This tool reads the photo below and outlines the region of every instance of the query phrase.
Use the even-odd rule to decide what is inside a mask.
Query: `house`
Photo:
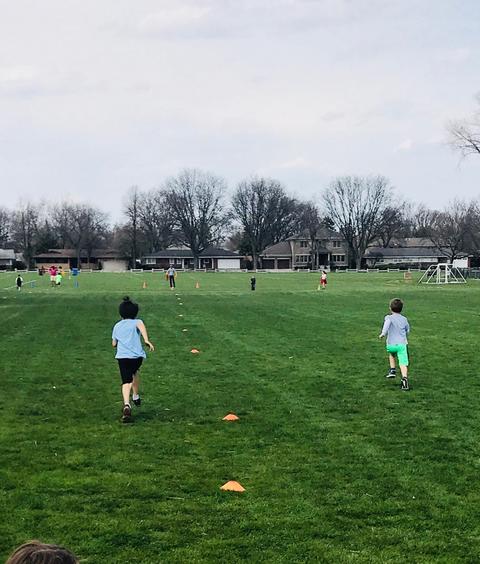
[[[170,248],[163,250],[148,254],[143,255],[141,259],[141,266],[146,269],[153,268],[167,269],[172,265],[177,269],[194,269],[194,257],[192,251],[187,248]],[[237,253],[222,248],[214,247],[209,247],[200,254],[200,268],[210,270],[240,270],[240,257]]]
[[[0,249],[0,270],[13,270],[15,267],[16,257],[14,249]]]
[[[310,238],[306,232],[302,232],[281,242],[266,248],[260,257],[262,269],[275,269],[284,270],[303,269],[312,268],[312,243]],[[321,269],[331,267],[346,267],[348,258],[346,242],[340,233],[334,231],[327,228],[322,228],[319,232],[315,245],[314,253],[318,255],[317,266]]]
[[[367,267],[394,266],[407,265],[420,267],[424,267],[441,262],[447,262],[447,258],[444,252],[440,251],[430,239],[426,238],[400,238],[392,240],[389,247],[374,246],[367,248],[364,257]]]
[[[102,270],[108,272],[115,272],[126,271],[128,268],[128,260],[118,251],[111,249],[93,249],[88,257],[87,251],[83,250],[80,253],[80,265],[78,265],[77,251],[74,249],[50,249],[49,251],[35,255],[33,258],[36,268],[47,267],[51,265],[61,266],[65,269],[77,268],[84,269]]]

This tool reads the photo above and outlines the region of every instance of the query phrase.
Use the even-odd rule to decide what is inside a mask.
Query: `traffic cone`
[[[229,481],[219,488],[222,490],[227,491],[244,492],[245,490],[241,484],[235,481]]]
[[[197,281],[196,280],[195,288],[198,289],[200,288],[199,282]]]
[[[147,284],[145,280],[143,283],[143,289],[147,289]]]
[[[221,420],[226,421],[235,421],[239,420],[239,417],[232,413],[229,413]]]

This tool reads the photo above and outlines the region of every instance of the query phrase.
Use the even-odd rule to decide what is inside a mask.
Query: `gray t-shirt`
[[[407,344],[407,336],[410,331],[410,327],[407,318],[398,313],[394,313],[385,316],[384,322],[381,334],[383,336],[387,335],[387,344],[392,345],[403,344]]]

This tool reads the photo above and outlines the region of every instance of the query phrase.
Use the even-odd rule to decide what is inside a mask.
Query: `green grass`
[[[331,274],[327,291],[317,291],[317,274],[257,274],[257,292],[249,291],[249,274],[179,274],[177,292],[170,292],[160,274],[81,274],[79,290],[67,280],[62,288],[49,288],[47,278],[37,278],[36,288],[20,291],[2,289],[14,284],[14,275],[0,274],[2,408],[0,414],[0,561],[17,545],[31,538],[67,545],[87,563],[280,562],[475,562],[480,555],[479,416],[480,382],[477,363],[480,281],[461,286],[427,287],[404,283],[401,274]],[[144,405],[134,412],[135,424],[121,425],[120,381],[110,341],[119,301],[126,292],[137,301],[156,350],[143,365],[142,378]],[[386,380],[387,357],[378,335],[390,298],[403,297],[411,326],[411,393],[399,392],[399,381]],[[232,478],[247,488],[244,494],[221,492],[218,487]],[[241,417],[237,424],[220,421],[231,410]],[[202,353],[191,355],[192,346]]]

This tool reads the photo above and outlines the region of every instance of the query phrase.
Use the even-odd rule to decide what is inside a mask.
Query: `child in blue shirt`
[[[136,319],[139,309],[138,304],[132,302],[127,295],[123,300],[119,307],[119,312],[122,320],[115,324],[112,334],[112,344],[116,351],[115,357],[118,361],[122,383],[123,408],[122,413],[122,421],[127,422],[131,420],[131,413],[130,394],[133,389],[133,402],[136,406],[140,406],[141,402],[139,391],[139,377],[138,372],[146,355],[141,343],[140,335],[143,337],[144,343],[148,346],[150,351],[154,351],[154,346],[149,340],[146,328],[142,320]]]
[[[386,377],[389,378],[395,378],[396,372],[396,359],[397,357],[402,377],[401,382],[401,390],[405,391],[409,391],[408,372],[409,359],[407,346],[408,342],[407,337],[410,331],[410,327],[407,318],[402,315],[403,303],[400,299],[396,298],[390,302],[391,315],[385,316],[382,330],[379,338],[387,337],[387,344],[386,348],[389,355],[390,370]]]

